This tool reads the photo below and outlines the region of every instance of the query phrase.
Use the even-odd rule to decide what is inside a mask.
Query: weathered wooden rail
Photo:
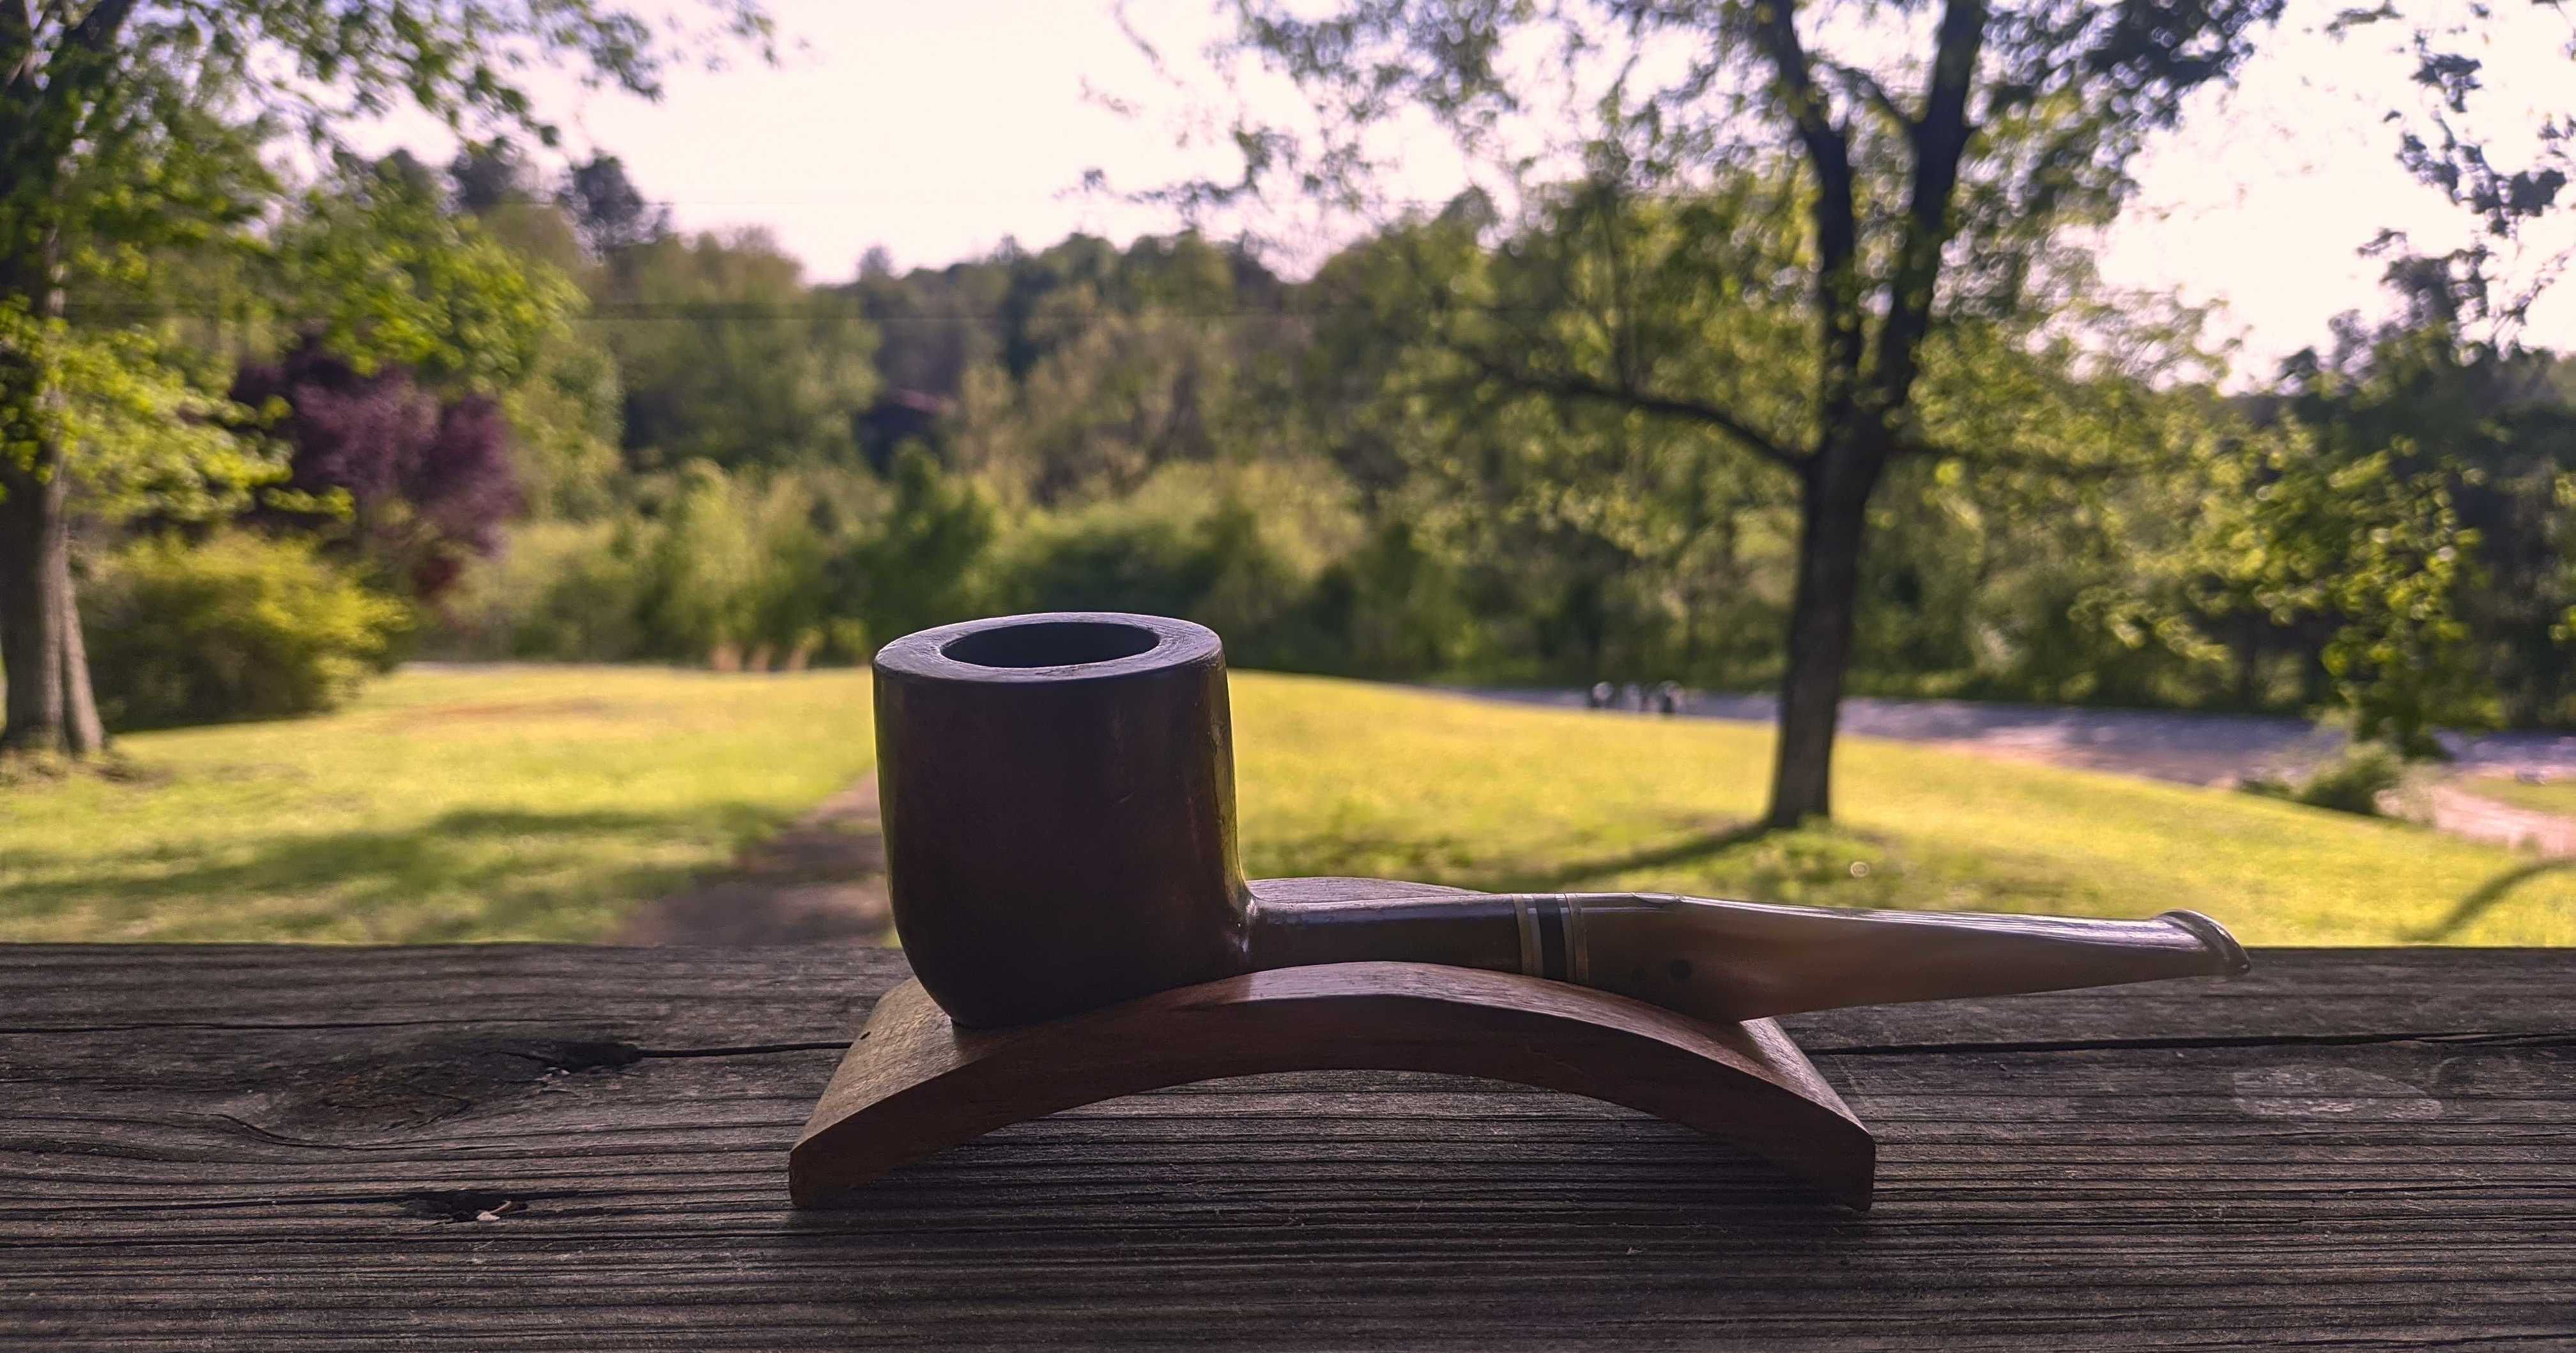
[[[1479,1081],[1353,1073],[1251,1078],[1138,1096],[1011,1128],[872,1184],[853,1210],[795,1213],[785,1199],[784,1152],[870,1002],[904,975],[899,955],[867,950],[362,949],[0,946],[0,1343],[57,1349],[445,1347],[679,1349],[1028,1345],[1937,1348],[2576,1346],[2576,955],[2542,951],[2263,952],[2251,978],[1817,1014],[1786,1021],[1882,1142],[1878,1206],[1864,1217],[1822,1205],[1754,1160],[1625,1109]]]

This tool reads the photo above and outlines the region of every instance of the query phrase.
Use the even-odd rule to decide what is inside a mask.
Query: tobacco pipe
[[[1403,960],[1515,972],[1621,993],[1704,1019],[1739,1020],[1836,1006],[2015,993],[2245,971],[2245,953],[2217,922],[2185,910],[2139,921],[1795,907],[1638,893],[1371,896],[1365,880],[1330,902],[1263,897],[1238,866],[1230,720],[1222,646],[1213,631],[1182,620],[1116,613],[1054,613],[978,620],[919,632],[884,646],[874,659],[881,804],[891,898],[901,941],[918,980],[960,1027],[1003,1026],[1073,1014],[1153,992],[1260,970],[1361,960]]]

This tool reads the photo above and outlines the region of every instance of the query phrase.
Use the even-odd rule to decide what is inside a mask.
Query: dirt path
[[[885,943],[890,939],[892,922],[884,885],[884,863],[875,778],[871,776],[829,799],[781,834],[743,849],[731,867],[636,911],[617,938],[620,943],[647,945],[744,945],[821,942]]]
[[[2576,855],[2576,818],[2517,807],[2475,794],[2475,782],[2457,780],[2432,786],[2428,792],[2430,822],[2439,829],[2475,839],[2554,856]]]
[[[2298,774],[2337,754],[2345,736],[2294,718],[1957,701],[1852,698],[1842,706],[1842,733],[1935,745],[1984,756],[2104,771],[2197,785],[2231,785],[2249,776]],[[2547,779],[2576,778],[2576,735],[2516,731],[2444,740],[2453,757],[2446,774],[2418,796],[2420,813],[2437,829],[2478,840],[2555,855],[2576,853],[2576,818],[2517,808],[2476,794],[2479,777],[2515,775]],[[1776,717],[1776,700],[1765,695],[1699,695],[1683,711],[1687,716],[1767,723]],[[1477,690],[1464,693],[1519,703],[1581,707],[1581,692]]]

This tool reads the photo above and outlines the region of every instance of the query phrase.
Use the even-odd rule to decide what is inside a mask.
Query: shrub
[[[650,658],[760,667],[795,666],[813,658],[852,615],[835,585],[858,535],[841,523],[864,516],[873,482],[855,486],[824,471],[774,475],[730,474],[707,462],[691,462],[647,499],[599,521],[534,521],[514,527],[502,555],[469,573],[458,601],[444,610],[439,651],[464,656],[616,661]]]
[[[1346,667],[1348,639],[1323,627],[1348,624],[1350,578],[1336,574],[1331,590],[1318,584],[1360,542],[1361,530],[1351,509],[1290,466],[1168,466],[1129,496],[1032,516],[999,549],[991,601],[1012,610],[1128,610],[1183,617],[1208,625],[1224,635],[1231,660],[1242,665],[1314,670]]]
[[[2311,806],[2364,815],[2377,815],[2379,795],[2397,788],[2402,783],[2406,762],[2393,747],[2376,742],[2352,744],[2341,755],[2310,774],[2295,793],[2296,800]]]
[[[2368,816],[2380,814],[2379,796],[2401,786],[2407,762],[2396,749],[2382,742],[2353,743],[2342,753],[2296,782],[2277,776],[2249,778],[2238,785],[2245,792],[2298,802],[2310,806]]]
[[[227,532],[192,547],[174,537],[136,542],[112,557],[84,597],[84,632],[102,714],[112,728],[127,729],[305,714],[333,708],[359,688],[409,622],[405,606],[366,589],[318,556],[312,543]]]
[[[974,616],[980,609],[981,574],[999,530],[991,500],[971,482],[944,473],[931,455],[914,443],[897,451],[889,501],[868,528],[843,543],[826,566],[837,649],[863,661],[876,645],[913,631]]]
[[[584,522],[540,521],[514,527],[500,556],[469,571],[458,595],[439,618],[444,631],[434,649],[446,655],[476,659],[511,658],[562,661],[620,661],[641,657],[646,647],[640,600],[645,584],[640,537],[644,525],[631,518]]]

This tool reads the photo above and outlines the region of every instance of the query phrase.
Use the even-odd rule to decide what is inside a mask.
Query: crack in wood
[[[538,1195],[487,1190],[425,1190],[392,1196],[384,1201],[400,1202],[412,1216],[447,1222],[491,1222],[530,1210],[526,1200]]]

